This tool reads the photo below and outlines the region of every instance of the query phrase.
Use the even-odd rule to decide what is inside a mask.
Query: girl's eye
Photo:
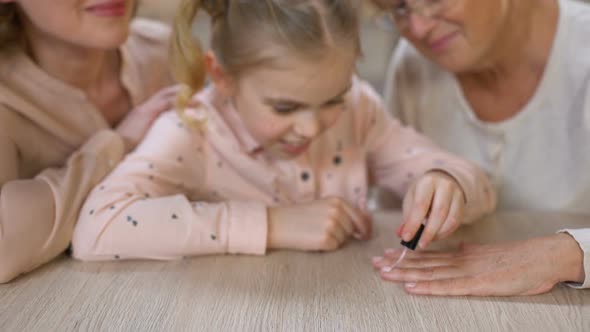
[[[293,105],[276,105],[272,107],[276,113],[285,115],[290,114],[298,110],[298,107]]]
[[[331,107],[341,105],[345,102],[344,98],[337,98],[339,99],[335,99],[328,102],[323,106],[327,107]]]

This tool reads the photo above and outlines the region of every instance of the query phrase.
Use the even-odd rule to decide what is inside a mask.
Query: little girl
[[[80,215],[73,239],[73,256],[85,260],[133,259],[172,259],[195,255],[230,253],[264,254],[268,248],[307,250],[334,250],[351,238],[368,239],[372,223],[364,208],[369,185],[376,184],[404,196],[404,226],[397,233],[408,241],[429,214],[421,244],[424,248],[431,240],[451,234],[460,224],[472,221],[495,208],[495,195],[485,175],[471,164],[442,151],[422,136],[402,126],[385,112],[378,96],[368,85],[354,76],[355,62],[360,53],[356,1],[281,0],[215,1],[184,0],[176,23],[174,55],[177,78],[192,90],[179,97],[178,112],[161,116],[140,146],[91,193]],[[204,55],[191,35],[191,23],[201,7],[209,13],[213,21],[212,51]],[[205,72],[209,74],[212,85],[204,90]],[[188,102],[201,105],[187,110]]]

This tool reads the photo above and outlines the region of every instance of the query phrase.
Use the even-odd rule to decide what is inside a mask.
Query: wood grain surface
[[[400,221],[399,212],[380,212],[375,214],[375,237],[369,242],[352,242],[342,249],[333,253],[271,252],[266,257],[234,256],[199,257],[176,262],[129,262],[83,263],[64,257],[10,284],[0,286],[0,331],[520,331],[590,331],[590,291],[573,289],[560,285],[548,294],[532,297],[496,298],[443,298],[408,296],[398,284],[382,282],[370,264],[371,257],[382,253],[384,248],[399,245],[392,231]],[[463,240],[480,243],[517,239],[552,233],[562,227],[590,227],[590,219],[582,215],[505,213],[490,217],[472,226],[465,227],[440,246],[451,247]]]

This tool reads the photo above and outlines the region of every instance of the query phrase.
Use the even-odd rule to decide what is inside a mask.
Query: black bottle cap
[[[413,238],[409,241],[407,242],[402,240],[400,244],[414,251],[417,246],[421,236],[425,227],[425,225],[421,223],[420,227]]]

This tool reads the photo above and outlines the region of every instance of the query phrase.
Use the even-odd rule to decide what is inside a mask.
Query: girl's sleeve
[[[122,139],[113,131],[105,130],[95,134],[78,150],[71,155],[63,168],[46,169],[32,179],[19,179],[18,169],[19,157],[18,147],[6,133],[11,130],[4,128],[0,135],[0,282],[7,282],[22,274],[30,271],[43,264],[48,262],[63,252],[69,245],[79,211],[87,194],[122,158],[124,151]]]
[[[410,185],[417,178],[430,171],[442,171],[453,177],[460,185],[465,195],[467,206],[464,222],[471,222],[494,210],[496,203],[496,197],[494,189],[485,173],[479,168],[473,164],[441,149],[425,137],[417,133],[414,129],[402,126],[399,122],[386,112],[380,98],[367,83],[359,82],[353,92],[351,98],[358,112],[356,124],[366,147],[371,171],[371,178],[373,182],[394,192],[400,197],[404,196]]]
[[[73,238],[73,256],[82,260],[142,259],[178,259],[186,256],[233,253],[254,254],[265,254],[267,238],[267,207],[262,203],[250,201],[215,201],[207,196],[207,168],[208,154],[213,153],[208,147],[206,135],[184,125],[175,114],[167,113],[160,117],[135,152],[128,156],[105,181],[93,190],[82,210]]]

